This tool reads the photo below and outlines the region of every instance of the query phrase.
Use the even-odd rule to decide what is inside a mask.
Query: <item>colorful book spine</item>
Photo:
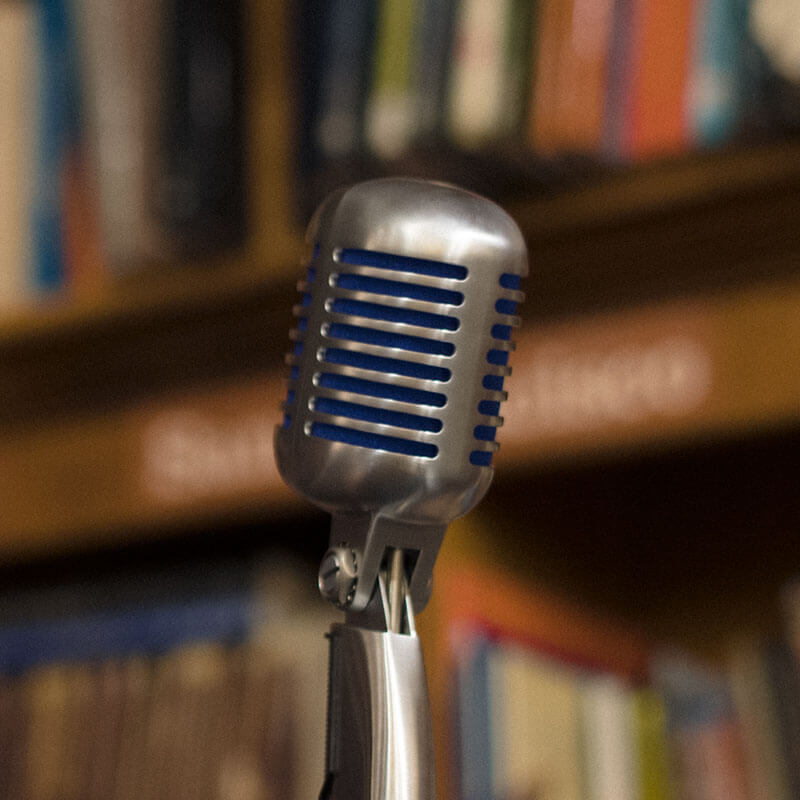
[[[531,82],[530,113],[528,124],[528,144],[534,153],[552,155],[558,151],[558,130],[556,113],[560,79],[561,60],[564,42],[568,37],[571,15],[572,0],[540,0],[539,7],[537,31],[537,43],[534,56],[533,77]]]
[[[100,0],[71,0],[77,27],[82,85],[82,116],[86,154],[85,165],[90,172],[97,218],[97,235],[104,265],[115,275],[135,268],[146,260],[168,256],[172,249],[155,219],[152,189],[157,148],[158,120],[162,110],[159,97],[164,81],[163,47],[164,3],[160,0],[121,0],[113,4]]]
[[[366,111],[366,140],[371,151],[384,158],[392,158],[402,155],[417,134],[415,114],[416,102],[414,95],[415,85],[412,72],[414,62],[413,49],[418,43],[414,39],[414,26],[417,4],[414,0],[381,0],[377,26],[373,76]]]
[[[581,729],[582,734],[580,759],[583,769],[586,800],[639,800],[639,765],[637,757],[633,704],[634,693],[631,687],[614,674],[587,674],[582,678],[580,695]]]
[[[31,298],[30,268],[33,261],[33,233],[31,224],[34,152],[33,144],[37,123],[39,79],[37,75],[40,63],[38,52],[40,14],[32,3],[2,3],[0,8],[0,106],[3,110],[3,122],[0,126],[0,223],[0,309],[6,310],[18,307]]]
[[[418,44],[416,64],[414,68],[418,121],[418,134],[421,141],[441,140],[445,137],[448,83],[451,69],[456,14],[459,4],[458,0],[420,0],[414,35]]]
[[[682,654],[676,653],[661,653],[654,658],[652,671],[654,688],[663,696],[666,708],[668,739],[672,757],[674,789],[678,800],[697,798],[705,800],[746,800],[750,797],[749,778],[745,764],[745,747],[741,720],[737,712],[728,678]]]
[[[38,665],[56,662],[90,661],[124,656],[136,653],[158,654],[190,642],[202,640],[240,641],[252,627],[254,620],[253,602],[248,593],[215,597],[199,598],[192,601],[166,603],[155,606],[94,613],[62,619],[44,620],[0,628],[0,674],[18,674]]]
[[[691,47],[695,0],[678,0],[673,3],[663,3],[656,0],[636,0],[632,22],[633,52],[629,66],[632,71],[630,86],[631,100],[629,127],[627,134],[626,153],[633,161],[685,152],[690,146],[686,107],[686,99],[691,60]]]
[[[505,48],[507,30],[510,24],[511,0],[497,0],[491,4],[478,0],[462,0],[458,9],[448,104],[448,129],[453,142],[468,148],[496,139],[503,126],[504,96],[507,81]]]
[[[692,57],[687,98],[687,113],[689,132],[692,142],[702,147],[717,145],[729,140],[737,131],[742,119],[746,95],[744,71],[747,47],[746,41],[748,21],[747,4],[742,0],[697,0],[693,24]]]
[[[363,149],[364,114],[371,74],[371,61],[375,30],[376,4],[370,0],[339,0],[329,3],[323,33],[320,78],[320,98],[318,118],[315,122],[315,147],[319,149],[323,158],[339,158],[351,155]]]
[[[563,29],[563,37],[560,47],[558,77],[554,111],[557,149],[563,152],[575,152],[583,154],[597,154],[601,151],[605,113],[607,77],[610,45],[613,23],[613,0],[573,0],[569,13],[569,22]]]
[[[39,293],[49,294],[62,288],[65,280],[65,250],[62,212],[66,171],[71,148],[76,145],[78,129],[77,88],[77,66],[74,48],[74,34],[68,8],[64,0],[37,0],[36,5],[39,12],[39,54],[37,132],[35,138],[35,164],[33,178],[32,228],[33,232],[33,282]]]

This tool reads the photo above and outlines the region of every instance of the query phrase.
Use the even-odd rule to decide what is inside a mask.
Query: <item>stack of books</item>
[[[656,0],[470,0],[338,0],[323,4],[308,0],[297,4],[295,52],[299,55],[298,76],[303,97],[298,135],[301,166],[308,168],[361,151],[395,159],[420,142],[447,142],[467,149],[513,142],[539,155],[584,154],[602,161],[628,162],[681,153],[726,142],[752,126],[780,125],[774,99],[763,99],[776,90],[765,49],[752,20],[754,4],[746,0],[679,0],[667,4]]]
[[[17,0],[0,4],[0,98],[3,110],[0,150],[0,310],[25,306],[46,298],[94,294],[107,277],[155,262],[209,255],[238,247],[245,229],[243,109],[244,76],[241,3],[218,0]]]
[[[331,617],[321,600],[315,605],[313,585],[298,585],[298,571],[286,563],[268,559],[261,565],[213,562],[171,569],[141,569],[126,575],[69,582],[37,591],[23,589],[5,597],[0,622],[0,796],[7,798],[73,798],[105,800],[128,798],[203,798],[225,800],[272,797],[301,798],[316,796],[324,776],[327,652],[326,633]]]
[[[437,566],[431,609],[422,615],[439,748],[440,779],[447,797],[475,800],[483,798],[570,800],[790,800],[800,793],[800,658],[796,622],[800,617],[800,589],[790,586],[785,593],[795,628],[773,642],[731,640],[728,658],[709,660],[669,643],[655,642],[639,630],[497,568],[478,565],[471,558],[443,560]]]

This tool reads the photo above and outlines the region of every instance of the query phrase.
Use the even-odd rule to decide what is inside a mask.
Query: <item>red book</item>
[[[671,3],[660,0],[637,0],[634,6],[632,31],[633,51],[630,63],[630,117],[626,150],[628,156],[636,160],[678,153],[686,150],[689,144],[686,95],[691,59],[691,43],[695,0],[675,0]]]

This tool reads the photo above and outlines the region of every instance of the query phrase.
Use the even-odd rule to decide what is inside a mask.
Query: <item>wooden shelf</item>
[[[530,474],[564,463],[704,439],[719,439],[796,426],[800,420],[800,282],[800,142],[795,141],[677,160],[606,176],[586,186],[508,205],[527,236],[532,256],[523,329],[516,355],[498,465],[502,471]],[[270,435],[284,390],[282,361],[303,248],[299,230],[287,223],[287,213],[263,206],[261,213],[281,217],[272,249],[263,241],[225,262],[145,270],[76,305],[56,305],[0,323],[0,499],[0,560],[15,560],[55,546],[80,546],[124,535],[144,536],[226,515],[279,513],[302,504],[284,489],[273,466]],[[154,461],[155,423],[173,425],[171,445],[196,448],[195,461],[229,465],[238,479],[207,478],[207,485],[189,481],[167,501],[147,476]],[[241,443],[248,439],[259,442],[254,451]],[[558,392],[567,392],[571,402],[558,402]]]
[[[206,340],[184,322],[154,328],[173,342],[168,352],[146,331],[141,340],[155,347],[151,362],[132,370],[127,360],[94,376],[105,407],[91,410],[61,408],[61,414],[40,413],[35,422],[0,435],[0,501],[5,509],[0,531],[0,559],[11,559],[62,543],[72,546],[139,530],[139,535],[226,515],[283,513],[303,505],[281,482],[273,462],[272,437],[284,391],[284,369],[270,353],[276,342],[252,351],[253,340],[268,333],[258,306],[250,320],[241,308],[219,317],[216,329],[203,314],[198,317]],[[497,464],[501,475],[534,475],[561,465],[658,449],[672,450],[688,442],[718,441],[800,426],[800,281],[737,290],[719,297],[669,303],[550,325],[529,325],[519,336]],[[246,337],[234,368],[225,373],[224,359],[238,334]],[[214,335],[230,334],[229,322],[239,317],[241,327],[214,352]],[[158,364],[169,374],[169,388],[155,389]],[[196,349],[206,363],[178,367]],[[145,368],[153,369],[147,389],[136,394]],[[283,347],[285,325],[277,337]],[[182,382],[172,374],[183,369]]]

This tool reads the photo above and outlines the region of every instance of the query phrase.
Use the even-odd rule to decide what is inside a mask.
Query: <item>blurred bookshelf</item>
[[[548,95],[533,86],[548,71],[547,25],[533,13],[560,15],[585,5],[576,0],[480,2],[334,2],[251,0],[241,3],[136,1],[116,7],[122,16],[148,6],[163,27],[136,34],[161,43],[158,59],[174,57],[166,112],[150,96],[138,99],[140,111],[178,128],[145,171],[168,175],[152,192],[157,213],[127,245],[136,255],[113,264],[95,218],[98,176],[80,159],[71,202],[69,257],[59,285],[11,300],[0,316],[0,567],[15,597],[56,569],[68,572],[84,559],[103,574],[128,558],[177,564],[175,553],[199,547],[211,561],[222,560],[233,537],[249,555],[302,529],[323,548],[326,523],[283,485],[272,459],[272,433],[285,389],[283,359],[305,248],[302,228],[315,205],[328,191],[364,178],[403,174],[458,183],[496,199],[517,220],[528,242],[531,268],[500,438],[496,482],[483,513],[446,542],[441,573],[458,575],[459,563],[482,561],[526,584],[507,591],[535,605],[539,586],[580,606],[564,613],[583,631],[582,613],[604,615],[622,630],[597,639],[597,654],[634,633],[646,661],[652,640],[678,643],[720,665],[735,635],[784,636],[779,594],[800,572],[796,533],[800,512],[794,484],[800,451],[800,125],[792,99],[800,96],[797,83],[766,69],[763,52],[739,95],[693,113],[691,132],[675,128],[675,108],[661,140],[639,83],[627,87],[644,104],[630,136],[620,133],[623,104],[589,129],[576,124],[568,87],[587,83],[600,67],[573,53],[561,87],[535,115],[530,109]],[[539,637],[521,623],[509,633],[495,620],[471,618],[472,634],[447,652],[432,652],[434,700],[442,726],[460,709],[446,705],[448,674],[486,691],[474,653],[507,670],[500,643]],[[179,56],[186,41],[167,38],[177,19],[201,41],[209,21],[231,38],[213,44],[207,69],[229,69],[232,115],[194,129],[184,107],[193,96]],[[430,96],[406,75],[403,107],[367,107],[371,95],[394,85],[366,50],[383,42],[382,24],[406,31],[395,57],[406,70],[415,25],[439,8],[445,38],[425,43]],[[35,5],[21,0],[0,7],[0,36],[30,36]],[[357,61],[362,89],[330,87],[326,58],[339,49]],[[640,24],[652,32],[674,23],[656,18],[653,1],[596,3],[617,19],[602,35],[611,37],[625,8],[655,17]],[[322,117],[333,101],[356,104],[360,124],[342,140]],[[652,679],[600,655],[590,669],[649,690]],[[455,42],[491,47],[486,75],[454,54]],[[181,217],[181,191],[196,179],[210,205]],[[197,657],[241,665],[251,656],[240,630],[234,650]],[[426,635],[450,615],[460,625],[473,610],[433,607]],[[754,45],[736,25],[719,36],[752,59]],[[493,101],[469,122],[470,82]],[[214,163],[204,172],[174,155],[197,150]],[[435,57],[451,58],[452,84],[436,81]],[[718,0],[730,27],[749,5]],[[562,661],[583,663],[586,642],[577,638]],[[149,74],[146,50],[133,50],[137,81]],[[461,789],[476,776],[444,777],[448,798]],[[82,85],[83,125],[91,127],[92,90]],[[415,134],[408,97],[426,105]],[[96,14],[105,34],[114,43],[114,18]],[[321,553],[293,544],[305,567]],[[91,13],[94,0],[52,5]],[[343,26],[362,31],[362,39],[336,40]],[[61,108],[67,149],[73,145],[70,116]],[[498,79],[518,100],[491,96]],[[518,74],[522,57],[536,62],[528,76]],[[123,119],[135,135],[141,122],[128,111]],[[719,59],[734,76],[748,66]],[[381,140],[387,117],[398,129]],[[538,643],[551,656],[561,641]],[[716,702],[716,682],[703,699]]]

